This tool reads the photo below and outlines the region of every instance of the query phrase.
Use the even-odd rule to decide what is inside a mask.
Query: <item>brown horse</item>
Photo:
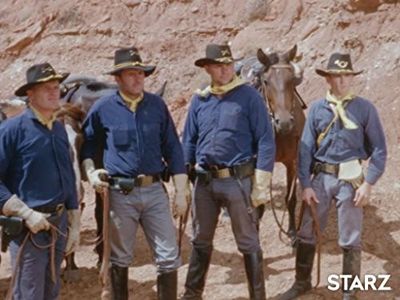
[[[291,49],[284,53],[276,53],[266,54],[259,48],[257,55],[258,60],[264,65],[263,72],[260,77],[261,89],[270,111],[275,131],[276,151],[276,157],[275,161],[283,163],[286,167],[287,183],[287,191],[285,201],[289,214],[289,226],[287,234],[291,239],[294,247],[296,239],[295,212],[296,204],[296,181],[298,145],[300,140],[305,121],[305,115],[303,111],[305,107],[295,88],[301,81],[302,73],[298,65],[293,62],[297,49],[296,45]]]

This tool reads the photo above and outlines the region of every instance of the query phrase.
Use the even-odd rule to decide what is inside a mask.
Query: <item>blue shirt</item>
[[[355,159],[359,159],[363,160],[370,159],[365,177],[366,182],[374,185],[384,171],[387,156],[387,152],[384,132],[376,109],[372,103],[365,99],[358,97],[350,101],[345,108],[347,117],[357,124],[358,128],[353,130],[345,129],[340,119],[336,120],[318,148],[316,141],[320,133],[325,130],[334,117],[334,113],[325,98],[315,102],[311,107],[306,122],[301,141],[299,156],[298,176],[302,186],[306,188],[311,186],[311,179],[312,168],[315,161],[325,162],[331,164],[337,164]]]
[[[77,209],[78,205],[75,178],[67,135],[63,125],[58,121],[54,121],[52,131],[40,123],[32,110],[28,108],[21,114],[5,121],[0,126],[0,208],[14,193],[31,208],[46,206],[51,206],[64,203],[67,209]]]
[[[203,98],[199,95],[194,95],[190,106],[183,134],[183,148],[186,162],[193,164],[197,163],[201,166],[216,165],[230,167],[244,162],[256,156],[257,160],[256,167],[262,170],[272,172],[275,158],[275,143],[270,118],[264,101],[258,91],[247,85],[240,85],[227,93],[220,99],[211,94]]]
[[[172,174],[186,173],[184,163],[182,149],[174,124],[167,107],[162,98],[156,95],[145,92],[143,100],[139,103],[135,112],[131,111],[124,102],[118,92],[98,100],[92,107],[83,125],[84,136],[85,140],[81,152],[81,160],[88,158],[94,159],[96,152],[96,147],[104,147],[103,161],[104,166],[111,176],[117,176],[134,177],[140,174],[153,175],[160,174],[165,168],[165,163],[167,163],[169,170]]]

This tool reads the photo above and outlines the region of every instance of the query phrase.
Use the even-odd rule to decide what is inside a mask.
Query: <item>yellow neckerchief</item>
[[[347,117],[344,107],[344,103],[347,101],[350,101],[355,97],[350,93],[339,99],[328,90],[326,97],[327,101],[331,104],[333,104],[331,106],[342,122],[345,128],[348,129],[357,129],[358,127],[356,123],[355,123]]]
[[[131,111],[136,112],[137,105],[138,105],[141,100],[142,102],[143,97],[143,93],[141,93],[138,97],[134,98],[132,98],[128,96],[121,91],[119,91],[122,98],[130,109]]]
[[[241,78],[240,77],[235,75],[232,81],[225,85],[220,86],[212,85],[207,86],[206,88],[202,90],[198,89],[195,93],[200,95],[201,97],[205,97],[210,93],[216,95],[221,95],[225,94],[230,91],[236,87],[241,85],[245,83],[245,81]]]
[[[41,113],[37,110],[31,105],[30,104],[30,109],[32,110],[39,122],[50,130],[52,130],[54,121],[56,120],[56,113],[53,113],[49,120]]]

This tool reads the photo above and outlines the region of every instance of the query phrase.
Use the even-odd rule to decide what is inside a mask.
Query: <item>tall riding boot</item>
[[[159,274],[157,278],[157,288],[158,300],[176,300],[177,298],[177,271],[175,270],[173,271]]]
[[[112,300],[127,300],[128,298],[128,268],[126,267],[120,267],[115,265],[111,265],[111,278],[112,296]]]
[[[247,278],[248,282],[249,298],[251,300],[265,300],[266,296],[264,279],[263,268],[263,262],[262,251],[252,253],[248,254],[244,254],[244,260]]]
[[[181,300],[201,300],[205,284],[206,278],[210,263],[212,250],[212,247],[202,248],[197,248],[193,247],[190,259],[189,267],[186,279],[184,296],[183,294]]]
[[[352,284],[356,275],[360,280],[361,262],[361,250],[351,249],[343,249],[343,275],[352,275],[352,279],[348,281],[347,289],[342,285],[343,293],[343,300],[353,300],[357,299],[356,296],[356,291],[349,289]]]
[[[291,288],[279,297],[280,300],[287,300],[294,299],[310,290],[312,286],[311,283],[311,276],[316,247],[312,244],[308,244],[300,242],[298,242],[296,256],[296,271],[295,282]]]

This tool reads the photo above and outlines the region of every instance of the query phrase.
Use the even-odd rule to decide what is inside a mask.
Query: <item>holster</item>
[[[1,235],[1,250],[2,252],[6,252],[9,244],[11,240],[22,232],[24,228],[24,223],[23,219],[18,217],[12,216],[13,217],[0,216]]]

